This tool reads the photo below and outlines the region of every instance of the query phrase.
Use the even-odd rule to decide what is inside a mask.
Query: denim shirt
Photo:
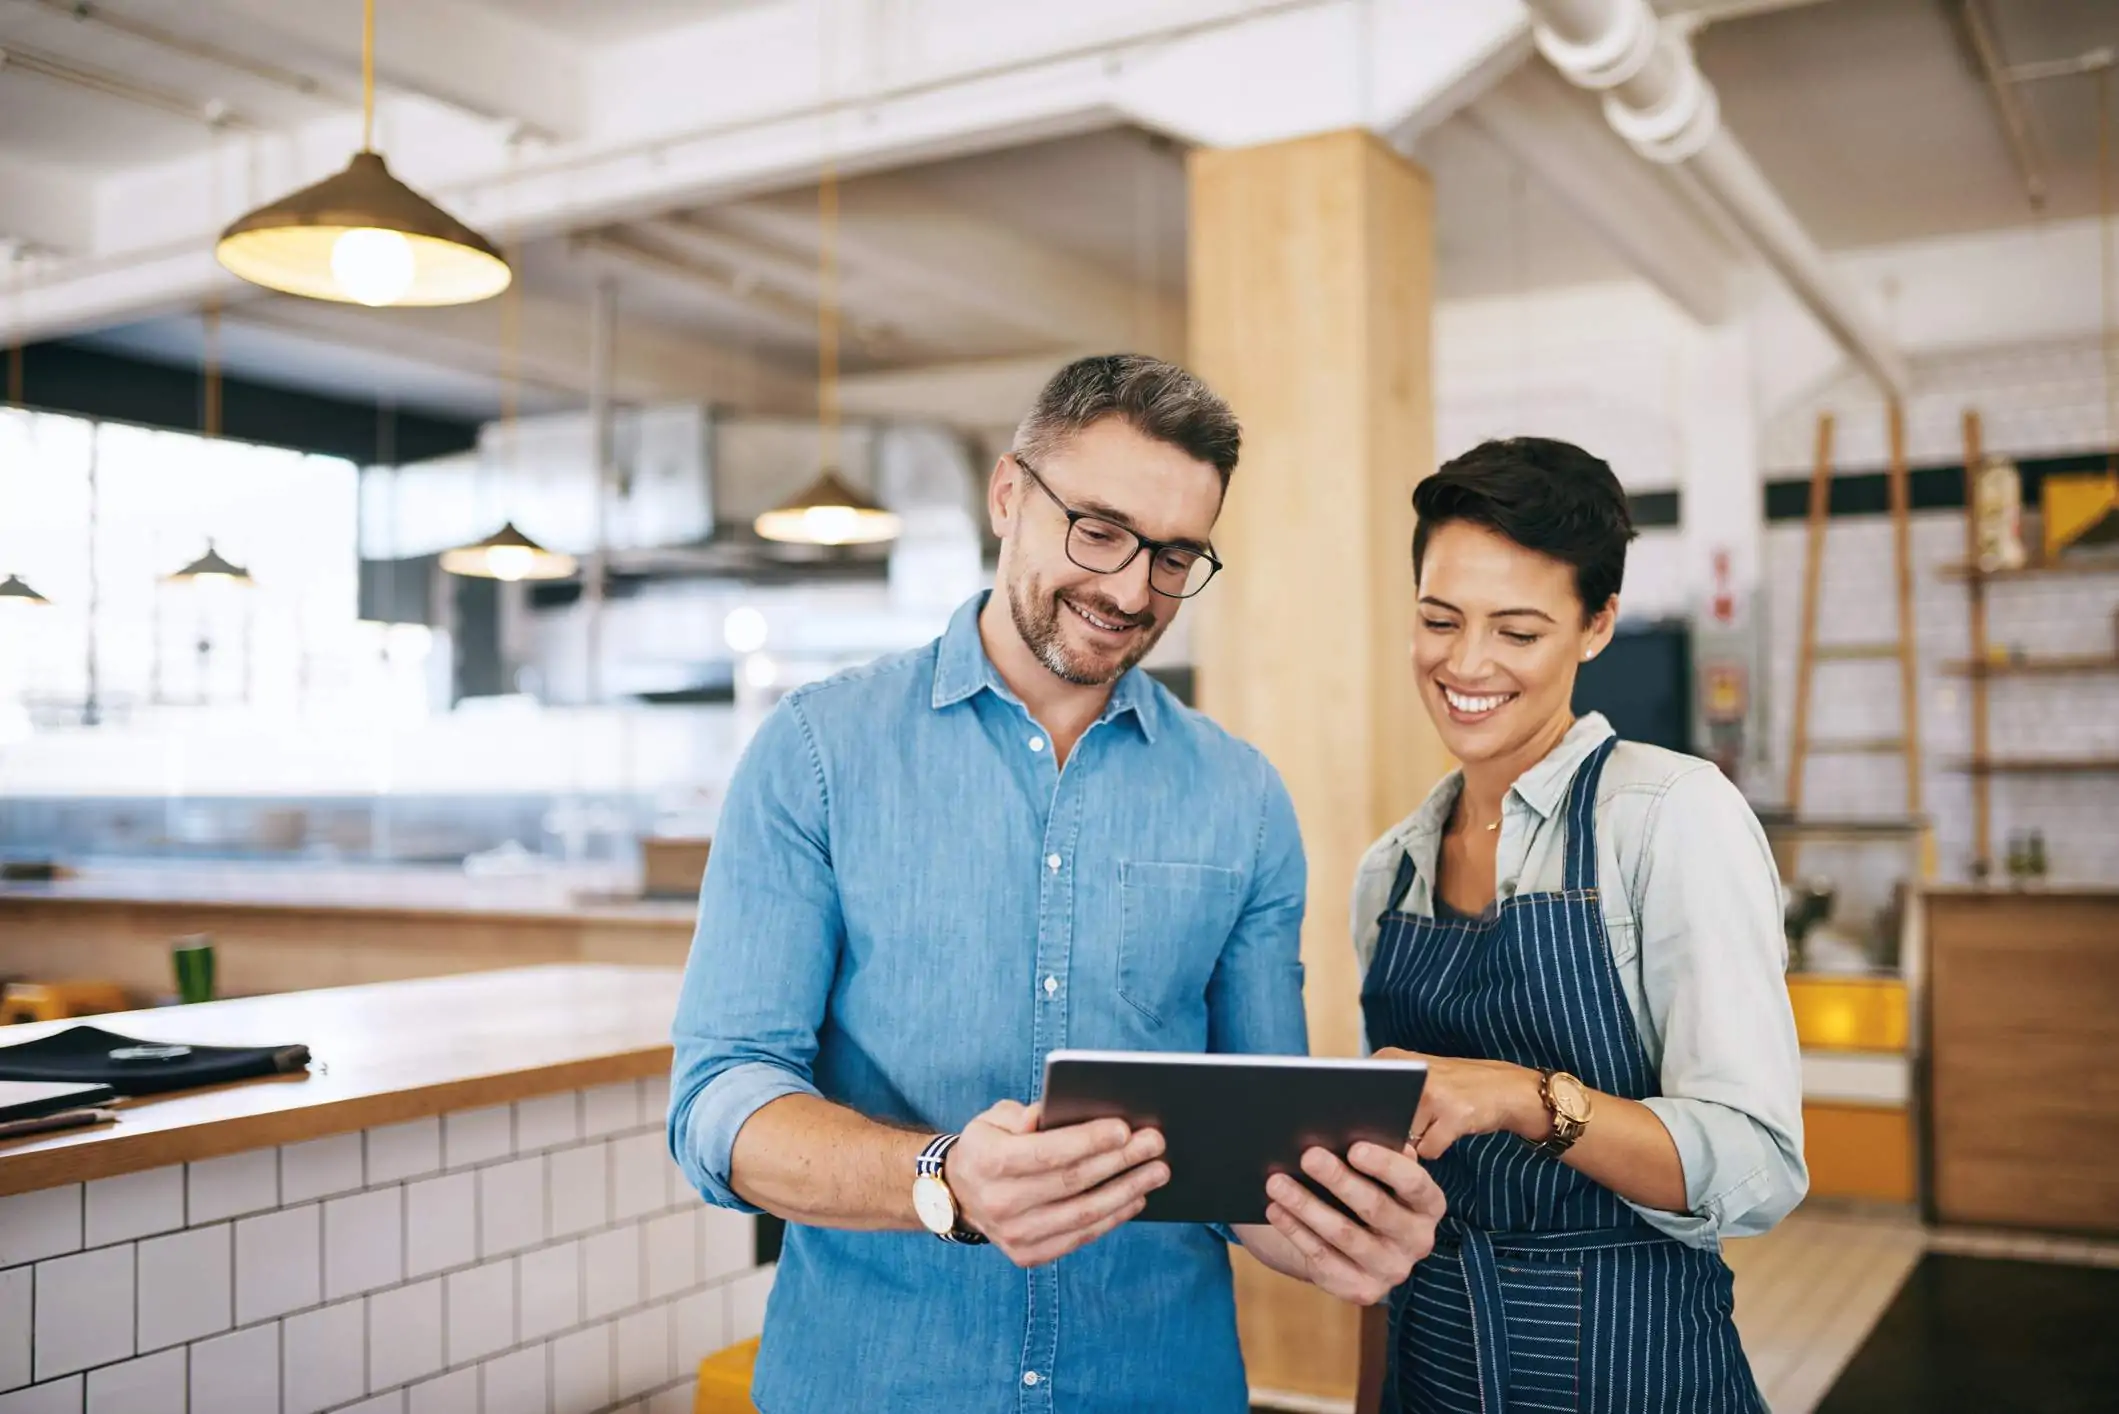
[[[707,1201],[746,1210],[729,1181],[736,1132],[762,1105],[787,1094],[817,1094],[878,1120],[923,1132],[955,1132],[997,1100],[1035,1101],[1046,1056],[1057,1048],[1298,1053],[1307,1051],[1299,946],[1306,872],[1292,804],[1270,764],[1136,670],[1126,674],[1060,770],[1045,733],[991,667],[978,634],[983,595],[962,607],[937,643],[791,692],[762,726],[734,775],[717,833],[677,1013],[669,1138],[674,1158]],[[813,1410],[1018,1411],[1243,1410],[1246,1401],[1226,1243],[1207,1227],[1134,1223],[1049,1266],[1021,1272],[992,1246],[950,1246],[927,1234],[789,1227],[769,1304],[753,1399],[768,1414]]]
[[[1786,948],[1775,862],[1758,821],[1737,789],[1710,762],[1640,743],[1621,741],[1607,762],[1595,803],[1600,897],[1614,962],[1642,1044],[1659,1073],[1662,1095],[1644,1102],[1670,1131],[1682,1162],[1689,1212],[1678,1214],[1632,1205],[1654,1227],[1693,1246],[1714,1248],[1721,1238],[1766,1232],[1801,1201],[1809,1184],[1802,1148],[1800,1053],[1785,981]],[[1499,896],[1560,890],[1565,869],[1563,805],[1579,764],[1614,732],[1600,713],[1577,720],[1559,746],[1517,781],[1505,797],[1495,869]],[[1422,806],[1373,845],[1358,870],[1351,919],[1360,973],[1366,975],[1400,858],[1410,855],[1417,875],[1401,909],[1431,917],[1442,833],[1463,784],[1460,772],[1438,783]]]

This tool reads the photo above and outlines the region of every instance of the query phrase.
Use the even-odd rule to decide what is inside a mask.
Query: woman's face
[[[1568,720],[1577,668],[1609,642],[1618,604],[1615,598],[1586,621],[1571,565],[1522,546],[1480,525],[1455,520],[1438,527],[1427,541],[1420,577],[1412,657],[1422,698],[1446,748],[1466,765],[1501,759],[1533,747],[1549,749],[1551,735]]]

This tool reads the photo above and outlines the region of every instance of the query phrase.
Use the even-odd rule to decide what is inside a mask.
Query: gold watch
[[[1543,1067],[1540,1072],[1540,1096],[1551,1117],[1553,1129],[1551,1135],[1536,1146],[1553,1155],[1562,1155],[1579,1140],[1592,1116],[1593,1109],[1588,1089],[1576,1076],[1563,1071]]]

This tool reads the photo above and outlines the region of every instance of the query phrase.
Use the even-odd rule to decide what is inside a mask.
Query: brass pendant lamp
[[[203,318],[205,340],[202,376],[202,434],[210,442],[219,438],[221,429],[221,380],[219,362],[220,311],[217,298],[210,297]],[[248,571],[223,557],[208,536],[205,553],[165,577],[165,582],[176,584],[249,586],[254,582]]]
[[[23,352],[15,325],[14,310],[11,309],[7,375],[7,398],[10,406],[20,409],[24,404]],[[50,601],[33,588],[17,574],[9,573],[0,583],[0,606],[48,606]],[[18,264],[15,293],[19,302],[19,268]]]
[[[362,146],[342,172],[241,217],[221,234],[215,256],[226,269],[251,283],[303,297],[378,307],[455,305],[485,300],[507,288],[513,278],[508,263],[488,240],[392,176],[374,145],[374,0],[364,0]]]
[[[754,528],[761,537],[780,542],[831,546],[885,542],[898,537],[901,519],[847,484],[836,465],[839,448],[838,363],[839,323],[836,250],[838,215],[838,192],[835,166],[828,161],[819,183],[820,258],[819,279],[819,416],[822,471],[817,478],[794,496],[755,518]]]

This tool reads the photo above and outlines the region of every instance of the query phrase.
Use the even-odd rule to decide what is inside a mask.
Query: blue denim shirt
[[[937,643],[789,693],[761,728],[734,775],[717,832],[677,1015],[669,1134],[673,1156],[709,1202],[743,1209],[729,1182],[731,1147],[744,1121],[773,1098],[816,1093],[881,1121],[952,1133],[999,1099],[1036,1100],[1046,1055],[1059,1048],[1305,1053],[1299,944],[1306,874],[1292,803],[1272,766],[1135,669],[1115,684],[1107,707],[1059,770],[1043,730],[997,676],[978,637],[981,596],[962,607]],[[768,1310],[753,1399],[768,1414],[808,1411],[1242,1411],[1246,1400],[1226,1245],[1206,1227],[1134,1223],[1047,1267],[1021,1272],[993,1247],[949,1246],[924,1233],[861,1233],[790,1226]]]

